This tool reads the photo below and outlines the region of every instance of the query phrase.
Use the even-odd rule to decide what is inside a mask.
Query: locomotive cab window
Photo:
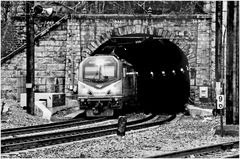
[[[100,83],[103,82],[108,82],[117,79],[117,62],[111,57],[103,57],[101,58],[94,58],[90,59],[84,63],[83,68],[83,79],[84,81]]]

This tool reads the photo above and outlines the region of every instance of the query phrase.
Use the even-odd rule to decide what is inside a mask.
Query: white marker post
[[[224,95],[218,95],[216,96],[217,98],[217,109],[220,109],[220,117],[221,131],[221,135],[223,138],[223,116],[224,102]]]

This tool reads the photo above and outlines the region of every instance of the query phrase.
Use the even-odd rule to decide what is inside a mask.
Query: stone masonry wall
[[[65,66],[66,56],[67,48],[66,50],[67,39],[67,35],[66,22],[53,31],[52,31],[46,35],[37,42],[35,46],[35,92],[64,92],[65,86]],[[17,55],[10,60],[5,63],[1,65],[1,92],[2,98],[7,98],[12,97],[15,99],[20,99],[20,93],[25,93],[26,91],[25,87],[26,79],[26,53],[25,51]],[[23,29],[26,23],[20,22],[16,22],[15,24],[18,31]]]
[[[75,51],[71,49],[72,52],[76,52],[73,57],[71,53],[66,57],[68,58],[67,63],[69,62],[69,66],[72,66],[71,61],[76,61],[74,71],[75,76],[74,82],[68,80],[71,75],[69,71],[66,75],[66,86],[69,85],[77,84],[77,77],[78,65],[81,58],[81,55],[85,57],[92,53],[98,47],[106,41],[111,38],[112,35],[123,35],[141,33],[163,36],[176,44],[184,51],[188,58],[191,72],[190,74],[191,80],[191,86],[192,96],[195,100],[195,102],[201,102],[199,98],[199,87],[204,86],[208,87],[208,98],[204,102],[210,102],[214,95],[214,80],[215,75],[214,71],[215,67],[214,62],[214,55],[215,34],[211,16],[200,16],[196,17],[180,17],[176,18],[172,17],[153,17],[151,21],[144,19],[112,17],[105,17],[91,18],[80,21],[81,17],[75,17],[75,20],[68,23],[73,28],[78,28],[72,38],[72,43],[67,46],[75,49]],[[69,70],[74,70],[72,69],[66,69]]]
[[[87,15],[83,16],[76,15],[71,17],[68,21],[62,24],[53,31],[41,38],[35,47],[35,79],[36,91],[45,92],[62,92],[69,93],[68,89],[77,84],[78,66],[82,59],[88,56],[98,47],[109,39],[114,35],[123,35],[141,33],[156,35],[167,38],[181,48],[185,53],[189,60],[192,96],[196,102],[200,102],[199,95],[199,87],[203,86],[207,86],[209,91],[208,95],[209,97],[208,102],[212,100],[214,95],[213,91],[214,87],[215,74],[214,72],[215,66],[214,62],[215,52],[214,48],[215,42],[215,23],[212,15],[181,16],[172,16],[166,15],[157,16],[153,15],[150,19],[148,16],[142,16],[100,15]],[[2,65],[1,72],[1,77],[2,97],[14,96],[15,98],[19,98],[19,91],[24,91],[24,79],[26,75],[26,52],[17,55],[13,58]],[[16,27],[20,24],[16,22]]]
[[[35,83],[37,91],[44,92],[64,92],[65,86],[65,71],[67,48],[67,29],[66,22],[59,27],[53,31],[52,31],[45,36],[39,40],[39,44],[35,48]]]

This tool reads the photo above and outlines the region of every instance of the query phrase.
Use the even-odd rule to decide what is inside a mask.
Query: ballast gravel
[[[205,119],[197,118],[193,118],[190,116],[183,116],[172,121],[166,124],[153,127],[142,130],[127,132],[125,136],[121,137],[116,135],[101,137],[94,139],[89,139],[84,141],[80,141],[44,148],[26,151],[23,153],[1,154],[2,158],[50,158],[120,158],[142,158],[159,154],[166,153],[203,146],[220,143],[239,140],[239,137],[222,137],[214,135],[215,131],[214,127],[221,125],[219,117],[209,117]],[[14,105],[11,110],[12,114],[8,117],[10,122],[10,127],[18,127],[13,125],[14,121],[16,125],[20,122],[20,126],[25,125],[21,122],[16,121],[19,120],[25,116],[30,116],[23,111],[25,113],[19,113],[21,108]],[[42,120],[32,115],[32,119],[28,121],[37,124],[42,124],[47,122]],[[8,128],[7,123],[2,123],[1,128]],[[15,116],[15,120],[10,119]],[[28,122],[27,120],[23,120],[24,122]],[[34,117],[36,121],[33,122]]]

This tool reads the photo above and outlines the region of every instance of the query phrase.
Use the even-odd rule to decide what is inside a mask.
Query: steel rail
[[[230,149],[239,147],[239,141],[234,141],[236,142],[230,142],[224,143],[213,145],[200,147],[192,149],[184,150],[182,151],[178,151],[170,153],[163,154],[152,156],[146,157],[149,158],[181,158],[188,157],[192,155],[199,155],[205,153],[214,152],[214,151]]]
[[[239,154],[234,154],[236,155],[230,155],[222,157],[224,158],[239,158]]]
[[[106,120],[106,118],[97,118],[99,119],[87,120],[82,121],[79,119],[74,119],[62,122],[59,122],[47,124],[39,125],[24,127],[15,128],[9,129],[5,129],[1,130],[1,137],[14,136],[18,135],[34,133],[38,132],[49,131],[59,129],[67,128],[77,126],[90,124],[94,122],[100,122]]]
[[[1,140],[1,145],[12,145],[22,143],[27,143],[31,141],[38,141],[48,139],[48,140],[53,139],[57,137],[61,137],[70,136],[87,133],[92,132],[100,131],[102,130],[114,128],[118,126],[118,124],[108,124],[110,125],[99,126],[88,128],[79,129],[73,130],[69,130],[57,132],[54,132],[46,134],[41,134],[29,136],[16,137],[12,138],[5,139]],[[139,120],[132,121],[127,123],[127,125],[130,125],[139,123],[144,122],[153,118],[154,116],[152,115],[148,117],[143,119]]]
[[[17,143],[11,143],[7,142],[3,143],[4,140],[2,140],[2,144],[1,149],[2,153],[6,153],[16,151],[24,150],[28,149],[41,147],[46,146],[53,145],[75,141],[102,136],[104,136],[116,133],[117,129],[117,127],[116,129],[117,124],[112,124],[115,126],[103,127],[104,126],[98,127],[98,130],[94,130],[93,128],[89,128],[93,130],[91,132],[87,131],[81,133],[73,134],[69,134],[65,136],[58,136],[54,138],[48,139],[43,139],[36,141],[32,141]],[[127,131],[138,129],[142,129],[143,128],[157,125],[162,124],[170,120],[172,120],[172,118],[167,118],[169,119],[159,122],[152,123],[138,124],[145,121],[149,120],[155,116],[150,116],[144,119],[133,121],[127,123]]]

